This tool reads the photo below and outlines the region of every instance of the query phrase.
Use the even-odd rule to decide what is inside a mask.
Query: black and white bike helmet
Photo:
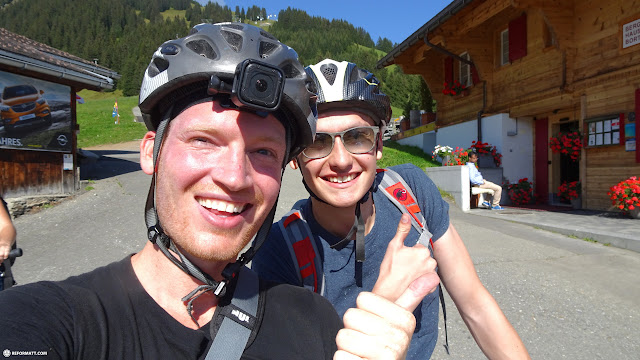
[[[168,124],[181,110],[198,101],[215,100],[226,106],[254,112],[264,117],[270,112],[282,122],[286,130],[288,154],[283,163],[283,171],[287,162],[313,141],[317,121],[316,94],[308,90],[314,85],[300,63],[295,51],[258,27],[239,23],[197,24],[186,37],[168,41],[162,44],[153,55],[144,75],[139,96],[139,106],[147,128],[156,132],[153,159],[156,166]],[[191,316],[191,302],[205,291],[212,291],[218,296],[224,296],[228,282],[235,278],[241,267],[248,263],[264,240],[272,223],[276,208],[275,204],[256,235],[252,246],[235,263],[229,264],[223,273],[225,279],[218,282],[189,261],[177,248],[171,238],[165,234],[159,221],[155,207],[155,177],[154,173],[147,199],[145,215],[149,238],[176,266],[204,283],[181,300],[188,301],[187,310]]]
[[[378,79],[369,71],[359,68],[353,63],[345,61],[340,62],[330,59],[326,59],[316,64],[304,68],[312,78],[316,87],[315,91],[318,96],[318,112],[334,109],[356,111],[361,112],[371,117],[379,127],[387,124],[391,117],[390,99],[387,95],[381,92]]]
[[[304,68],[313,80],[318,98],[318,112],[337,110],[355,111],[367,115],[372,118],[377,126],[384,127],[390,119],[391,115],[390,99],[387,95],[381,92],[378,79],[369,71],[359,68],[356,64],[345,61],[340,62],[330,59],[325,59],[319,63]],[[368,200],[369,195],[375,188],[375,180],[370,189],[356,205],[354,223],[350,231],[343,239],[331,247],[337,247],[342,246],[351,240],[355,232],[356,278],[356,283],[361,287],[362,277],[362,264],[365,260],[364,233],[365,224],[360,209],[360,205]],[[312,191],[303,179],[303,184],[311,196],[321,202],[327,203]]]

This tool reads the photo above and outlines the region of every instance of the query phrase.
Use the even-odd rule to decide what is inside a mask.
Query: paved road
[[[495,218],[466,214],[451,206],[451,219],[466,243],[480,277],[520,334],[534,359],[640,359],[640,253],[589,242],[536,228]],[[57,280],[92,269],[138,251],[145,243],[143,209],[150,178],[139,170],[137,144],[128,144],[118,147],[91,149],[103,157],[91,168],[92,189],[43,211],[22,216],[16,219],[20,245],[25,251],[25,256],[16,262],[14,272],[19,282],[26,283],[41,280]],[[442,345],[445,333],[442,329],[433,359],[480,359],[484,357],[460,318],[454,304],[447,298],[450,356],[445,355]],[[277,215],[283,215],[304,191],[297,172],[286,170]]]

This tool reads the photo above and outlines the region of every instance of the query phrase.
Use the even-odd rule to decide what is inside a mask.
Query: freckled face
[[[330,154],[326,157],[318,159],[309,159],[302,155],[298,155],[298,161],[307,184],[316,195],[334,207],[350,207],[355,205],[369,190],[375,178],[377,166],[377,161],[383,156],[380,142],[370,152],[363,154],[353,154],[346,150],[339,136],[337,136]],[[329,111],[319,115],[317,126],[317,132],[338,132],[361,126],[375,126],[374,121],[367,116],[347,111]]]
[[[285,129],[273,115],[263,118],[252,113],[223,108],[216,102],[207,102],[195,105],[185,110],[172,121],[161,150],[158,162],[156,193],[156,206],[161,225],[177,246],[193,257],[208,261],[232,261],[259,229],[275,202],[280,188],[282,165],[285,152]]]

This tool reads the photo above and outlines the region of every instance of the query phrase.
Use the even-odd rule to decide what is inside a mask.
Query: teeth
[[[350,181],[355,178],[355,175],[351,174],[351,175],[335,177],[330,177],[327,179],[331,182],[336,183],[342,183]]]
[[[206,199],[198,199],[199,204],[204,207],[210,209],[230,213],[240,213],[244,209],[245,205],[232,203],[218,200]]]

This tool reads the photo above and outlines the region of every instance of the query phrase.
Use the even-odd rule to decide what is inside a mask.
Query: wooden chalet
[[[114,88],[114,80],[121,77],[114,71],[4,29],[0,28],[0,122],[0,193],[5,197],[69,194],[77,190],[79,185],[76,132],[79,128],[76,119],[76,92],[83,89],[98,91]]]
[[[435,126],[425,126],[409,130],[409,135],[420,137],[437,134],[428,144],[470,146],[470,140],[478,139],[496,145],[503,156],[504,178],[512,183],[523,177],[533,178],[537,201],[557,203],[557,188],[564,181],[580,180],[582,184],[582,208],[613,210],[607,193],[610,187],[632,176],[640,176],[640,149],[636,144],[636,135],[640,126],[640,0],[551,0],[455,0],[378,62],[378,68],[396,64],[409,74],[420,74],[428,85],[437,104],[437,118]],[[551,151],[549,144],[551,136],[570,131],[579,131],[584,145],[577,162]],[[454,96],[443,94],[443,84],[457,81],[466,86],[466,90]],[[461,137],[460,144],[442,143],[443,138],[452,142]]]

